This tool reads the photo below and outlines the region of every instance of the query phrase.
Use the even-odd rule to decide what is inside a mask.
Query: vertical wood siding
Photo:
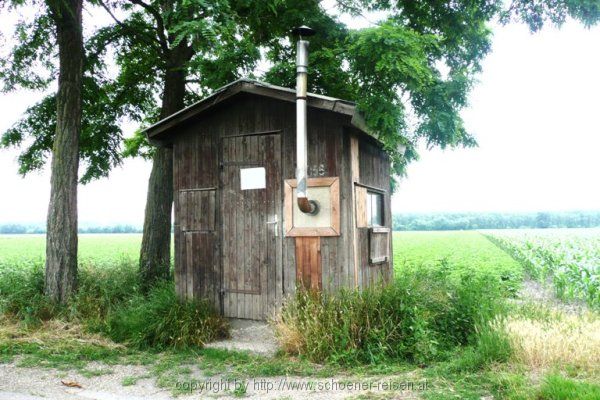
[[[391,236],[391,224],[392,220],[391,209],[390,176],[390,164],[388,155],[369,138],[363,136],[360,141],[359,163],[360,173],[360,183],[385,191],[384,200],[384,227],[388,228],[390,232],[377,234],[372,238],[370,228],[358,228],[358,241],[360,245],[358,250],[362,287],[371,286],[380,282],[388,282],[393,277],[392,243]],[[381,255],[382,251],[380,247],[385,243],[388,247],[388,262],[374,264],[370,263],[371,254],[369,243],[373,243],[377,247],[374,251]]]
[[[247,222],[233,221],[227,213],[222,213],[221,148],[224,138],[251,134],[279,132],[280,144],[259,149],[265,153],[267,162],[281,160],[281,180],[295,178],[295,107],[293,103],[247,94],[239,94],[207,111],[196,120],[179,127],[174,137],[175,243],[175,276],[178,295],[182,297],[208,297],[222,310],[249,306],[254,313],[254,301],[265,302],[256,306],[256,317],[262,318],[265,310],[273,310],[281,304],[283,297],[294,292],[297,281],[296,260],[300,256],[302,265],[303,249],[297,249],[295,239],[283,237],[282,186],[276,187],[267,197],[255,200],[266,202],[269,215],[279,215],[279,241],[270,230],[264,239],[270,259],[265,267],[271,269],[268,276],[276,276],[273,280],[261,281],[259,285],[265,285],[269,294],[265,299],[244,298],[243,302],[220,304],[224,278],[221,273],[239,274],[235,280],[246,282],[246,270],[224,270],[224,264],[235,265],[222,250],[222,240],[237,240],[245,246],[253,244],[242,237],[233,237],[233,227]],[[324,290],[335,290],[341,287],[353,287],[356,280],[367,283],[374,282],[380,277],[388,280],[391,276],[391,262],[373,266],[368,263],[368,229],[358,229],[359,276],[355,276],[354,259],[354,243],[352,235],[353,213],[353,190],[350,151],[350,133],[359,136],[359,179],[361,183],[385,189],[385,226],[391,227],[391,217],[389,187],[389,162],[387,156],[363,134],[350,126],[350,117],[323,110],[308,108],[308,155],[309,177],[338,176],[340,180],[340,223],[341,235],[337,237],[324,237],[319,240],[321,285]],[[270,258],[282,261],[273,262]]]
[[[219,304],[220,271],[217,254],[219,246],[217,223],[218,206],[217,187],[218,159],[213,149],[216,141],[213,135],[202,126],[196,126],[192,129],[184,130],[177,138],[173,145],[174,153],[174,198],[175,220],[174,232],[175,246],[175,278],[177,294],[182,298],[209,298],[218,308]]]
[[[275,155],[280,147],[280,134],[272,134],[224,137],[222,141],[222,213],[223,225],[222,258],[224,315],[230,317],[257,319],[263,319],[273,312],[277,296],[276,289],[277,269],[282,267],[277,248],[282,236],[275,234],[276,225],[268,224],[278,212],[276,205],[280,203],[281,187],[280,157]],[[241,190],[240,167],[265,167],[266,188],[262,189]]]
[[[298,283],[308,289],[318,290],[322,290],[322,266],[321,243],[321,237],[298,237],[295,239],[296,247],[296,259],[297,263],[296,268],[296,279]]]

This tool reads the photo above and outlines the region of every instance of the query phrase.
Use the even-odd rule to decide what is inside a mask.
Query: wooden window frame
[[[367,212],[367,226],[372,228],[381,227],[385,227],[385,194],[381,192],[369,189],[366,189],[366,195],[367,203],[366,210],[371,210],[371,214]],[[373,210],[372,203],[369,207],[369,203],[371,203],[372,196],[377,196],[377,200],[380,204],[379,203],[380,210],[381,224],[373,224]]]
[[[290,237],[333,236],[340,236],[340,208],[339,181],[339,177],[323,177],[319,178],[307,178],[307,187],[330,187],[331,201],[331,227],[293,227],[293,189],[297,187],[297,183],[296,179],[288,179],[284,181],[284,209],[285,231],[285,236]]]
[[[386,226],[385,222],[386,204],[385,197],[387,193],[386,190],[363,184],[358,182],[354,182],[356,218],[356,226],[359,228],[385,228]],[[382,196],[382,211],[383,225],[371,225],[371,217],[367,212],[368,209],[367,204],[369,197],[369,193],[377,194]],[[362,205],[358,204],[361,200],[365,202]]]

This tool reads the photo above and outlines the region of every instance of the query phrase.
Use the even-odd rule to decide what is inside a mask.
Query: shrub
[[[162,349],[171,347],[182,348],[197,346],[202,347],[204,343],[228,336],[228,326],[225,320],[216,314],[210,305],[205,301],[180,302],[177,297],[172,282],[163,282],[151,290],[147,297],[137,294],[111,312],[107,319],[106,334],[117,342],[124,342],[137,348],[149,348]]]
[[[417,271],[406,270],[392,283],[386,286],[361,291],[353,290],[342,290],[336,294],[320,293],[298,290],[295,296],[286,302],[281,312],[274,322],[277,336],[284,350],[289,353],[303,355],[316,362],[327,361],[345,363],[375,363],[390,359],[406,359],[421,362],[433,359],[457,345],[466,344],[473,336],[476,324],[489,318],[497,307],[500,298],[499,291],[494,279],[472,278],[466,277],[455,280],[448,279],[442,267],[429,270]]]
[[[65,306],[56,305],[47,299],[43,292],[44,282],[43,263],[30,263],[16,267],[0,266],[0,314],[24,323],[28,326],[36,326],[47,320],[60,320],[81,326],[86,332],[96,332],[105,334],[114,340],[129,343],[136,347],[178,347],[201,346],[207,341],[227,335],[227,326],[223,319],[215,315],[209,304],[203,301],[180,303],[176,297],[172,281],[161,283],[145,297],[140,291],[137,269],[131,261],[124,259],[116,264],[103,265],[89,264],[80,265],[78,277],[78,290]]]

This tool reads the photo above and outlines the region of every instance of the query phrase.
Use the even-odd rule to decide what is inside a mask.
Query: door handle
[[[273,221],[267,221],[266,224],[269,225],[274,225],[274,236],[277,237],[278,237],[278,218],[277,214],[276,214]]]

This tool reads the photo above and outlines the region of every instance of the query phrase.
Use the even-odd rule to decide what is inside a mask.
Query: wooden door
[[[222,193],[222,277],[223,311],[226,317],[253,319],[264,319],[276,310],[282,299],[282,250],[281,151],[280,137],[279,133],[225,137],[222,140],[222,170],[221,175]]]

